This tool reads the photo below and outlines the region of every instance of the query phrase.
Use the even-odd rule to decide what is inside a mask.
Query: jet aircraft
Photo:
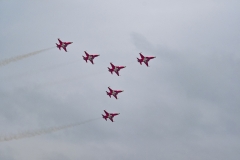
[[[104,111],[106,115],[101,114],[103,115],[102,116],[107,122],[107,118],[109,118],[113,123],[114,121],[113,120],[114,116],[121,114],[119,113],[108,113],[108,112],[104,110]]]
[[[148,65],[149,60],[156,58],[157,57],[149,57],[145,56],[147,57],[144,56],[140,53],[139,53],[141,57],[141,59],[137,58],[138,62],[142,65],[142,61],[143,62],[147,65],[146,66],[150,67]]]
[[[84,51],[86,55],[86,57],[82,56],[83,58],[86,62],[86,64],[88,59],[92,64],[94,64],[93,60],[96,56],[97,57],[101,55],[91,55],[89,54],[85,51]]]
[[[111,63],[110,63],[112,68],[109,68],[108,66],[108,71],[111,72],[111,75],[114,71],[119,77],[119,71],[127,66],[115,66]]]
[[[68,45],[74,43],[72,42],[63,42],[59,39],[58,38],[59,44],[56,43],[56,44],[60,51],[61,49],[62,48],[67,52],[66,48]]]
[[[117,96],[117,94],[123,92],[123,90],[112,90],[109,86],[108,88],[110,92],[107,92],[106,90],[107,95],[111,98],[111,96],[113,96],[117,99],[118,99]]]

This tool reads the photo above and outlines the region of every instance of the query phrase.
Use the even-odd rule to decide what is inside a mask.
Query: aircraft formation
[[[143,53],[138,53],[140,54],[140,58],[137,58],[137,62],[139,62],[142,66],[142,63],[146,63],[145,64],[148,68],[149,66],[148,64],[150,60],[155,58],[157,57],[151,56],[145,56],[141,54]],[[111,61],[110,66],[111,64],[111,68],[108,67],[108,70],[112,75],[114,71],[119,77],[119,71],[124,68],[126,68],[126,66],[118,66],[114,65]],[[84,51],[85,55],[86,56],[81,56],[84,58],[82,59],[86,61],[86,64],[88,60],[93,64],[94,64],[93,59],[101,55],[97,54],[90,54],[86,52],[88,51]],[[122,90],[114,90],[109,87],[108,86],[109,91],[110,92],[106,91],[107,95],[111,98],[111,96],[115,97],[115,99],[118,99],[117,95],[122,92],[124,91]],[[116,116],[120,114],[121,113],[109,113],[105,110],[104,109],[105,115],[102,114],[102,118],[104,118],[107,122],[107,119],[109,119],[113,122],[114,122],[113,120],[114,116]],[[74,43],[72,42],[63,42],[59,39],[58,38],[59,44],[56,43],[57,47],[60,51],[62,47],[67,53],[67,49],[66,49],[68,45]]]

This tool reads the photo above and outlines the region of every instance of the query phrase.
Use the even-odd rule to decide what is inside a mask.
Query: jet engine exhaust
[[[92,119],[85,121],[71,124],[67,125],[60,126],[56,127],[53,127],[45,129],[41,129],[33,131],[28,131],[13,135],[6,136],[0,137],[0,142],[15,140],[26,138],[28,138],[36,136],[50,133],[66,129],[74,127],[87,123],[100,119],[102,118],[95,118],[93,119]]]
[[[7,77],[2,78],[0,79],[5,79],[9,80],[23,77],[29,76],[43,72],[55,69],[59,69],[58,68],[66,66],[74,63],[79,62],[79,60],[76,60],[71,62],[59,64],[54,66],[47,67],[37,70],[36,69],[33,73],[33,71],[22,73],[23,74],[14,75]]]
[[[44,49],[37,51],[26,54],[21,55],[14,57],[1,61],[0,62],[0,66],[4,66],[12,62],[13,62],[26,58],[40,53],[51,49],[56,47],[52,47],[50,48]]]

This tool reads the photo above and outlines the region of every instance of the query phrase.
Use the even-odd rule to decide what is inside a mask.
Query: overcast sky
[[[147,0],[123,0],[119,1],[113,0],[91,0],[85,1],[77,0],[27,1],[1,0],[0,5],[0,36],[1,50],[0,61],[13,57],[56,46],[57,37],[64,41],[70,41],[74,43],[67,47],[68,52],[55,48],[21,60],[0,67],[0,133],[2,137],[23,132],[80,122],[100,117],[100,119],[72,128],[52,133],[34,137],[0,143],[0,160],[77,160],[81,159],[98,160],[114,159],[139,160],[153,159],[170,160],[176,159],[181,160],[191,159],[196,160],[240,160],[240,71],[240,44],[240,0]],[[111,63],[128,66],[121,70],[119,78],[116,74],[111,75],[107,70]],[[117,96],[120,99],[110,98],[105,94],[108,86],[125,91]],[[150,67],[137,63],[140,51],[144,55],[157,57],[149,62]],[[81,58],[85,49],[91,54],[101,54],[94,60],[95,64],[87,63]],[[119,116],[114,117],[114,123],[102,119],[103,110],[120,113]]]

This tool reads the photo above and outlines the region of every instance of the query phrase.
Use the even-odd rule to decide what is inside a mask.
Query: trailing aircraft
[[[66,48],[68,45],[74,43],[72,42],[63,42],[59,39],[58,38],[59,44],[56,43],[56,44],[60,51],[61,49],[62,48],[67,52]]]
[[[101,114],[103,115],[102,116],[107,122],[107,118],[109,118],[113,123],[114,121],[113,120],[114,116],[121,114],[119,113],[108,113],[108,112],[104,110],[104,111],[106,115]]]

